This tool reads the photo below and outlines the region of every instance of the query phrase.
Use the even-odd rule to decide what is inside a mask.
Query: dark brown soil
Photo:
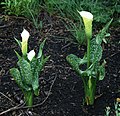
[[[11,16],[11,17],[4,16],[0,16],[0,113],[5,111],[9,109],[11,110],[2,115],[5,116],[104,116],[106,107],[110,107],[114,109],[114,103],[116,100],[116,98],[120,98],[120,34],[119,32],[120,28],[116,28],[114,27],[110,28],[111,36],[108,38],[109,42],[105,45],[103,44],[104,49],[103,58],[107,61],[106,68],[106,75],[104,80],[97,83],[96,96],[95,104],[92,106],[83,106],[83,97],[84,97],[82,80],[74,72],[66,61],[66,56],[71,53],[75,54],[82,58],[86,48],[85,46],[78,47],[78,45],[69,40],[72,38],[72,37],[69,31],[65,29],[65,27],[60,19],[55,17],[54,18],[50,18],[44,16],[43,21],[43,27],[41,31],[36,30],[28,20],[16,17]],[[17,107],[12,110],[11,109],[12,108],[20,104],[20,103],[23,104],[23,95],[21,91],[9,73],[9,69],[16,66],[17,58],[14,52],[14,50],[18,51],[20,54],[20,50],[14,39],[14,37],[21,40],[20,34],[23,30],[23,28],[27,29],[30,33],[29,46],[29,50],[35,49],[36,52],[41,41],[45,38],[47,39],[44,50],[45,57],[46,56],[50,55],[50,59],[46,64],[40,76],[40,95],[34,98],[34,105],[39,104],[30,109],[26,108],[22,105],[18,110]],[[114,111],[112,109],[111,116],[116,116]],[[41,104],[44,100],[46,98],[45,102]],[[48,97],[46,100],[47,95]]]

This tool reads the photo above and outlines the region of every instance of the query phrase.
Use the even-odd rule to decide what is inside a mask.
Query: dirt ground
[[[39,31],[35,29],[31,22],[23,18],[11,16],[11,17],[4,16],[0,16],[0,114],[4,116],[104,116],[106,107],[110,106],[112,110],[111,112],[111,116],[115,116],[114,108],[114,104],[116,100],[116,98],[120,98],[120,31],[119,33],[120,28],[110,27],[109,31],[111,35],[108,39],[108,44],[103,44],[104,51],[103,54],[103,59],[105,59],[107,63],[106,66],[106,75],[104,80],[97,83],[96,96],[95,102],[93,106],[83,106],[83,97],[84,97],[82,80],[76,74],[72,69],[66,60],[67,55],[72,53],[82,58],[86,50],[85,46],[80,46],[69,40],[73,37],[65,27],[60,18],[55,17],[43,18],[43,28]],[[23,95],[21,91],[9,73],[9,69],[16,66],[17,60],[14,50],[18,51],[20,54],[20,49],[13,38],[21,39],[20,34],[23,30],[23,28],[27,29],[30,33],[29,46],[29,50],[35,49],[36,53],[40,42],[46,38],[46,43],[44,49],[44,55],[46,56],[50,55],[50,59],[46,64],[43,71],[39,78],[40,88],[40,95],[34,98],[34,103],[33,108],[30,109],[25,106],[23,99]]]

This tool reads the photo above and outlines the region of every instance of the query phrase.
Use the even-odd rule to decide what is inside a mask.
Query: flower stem
[[[89,68],[90,64],[90,37],[87,37],[87,68]]]
[[[84,84],[85,88],[84,86],[85,96],[85,101],[87,105],[93,105],[94,104],[95,94],[96,86],[96,82],[97,80],[92,77],[91,79],[90,77],[87,83],[86,82],[87,86],[85,85]]]
[[[27,105],[27,106],[32,107],[33,103],[33,92],[31,91],[26,91],[28,92],[24,92],[24,95],[25,101]]]

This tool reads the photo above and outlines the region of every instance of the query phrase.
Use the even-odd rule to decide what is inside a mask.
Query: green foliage
[[[69,20],[68,22],[70,22],[68,24],[64,23],[64,24],[67,29],[68,30],[69,30],[73,37],[74,42],[75,41],[80,45],[86,44],[85,33],[84,29],[83,31],[83,27],[80,19],[80,23],[74,23],[74,22]]]
[[[106,112],[105,116],[109,116],[110,114],[110,107],[106,107],[105,113]]]
[[[106,23],[110,18],[114,16],[118,18],[118,19],[114,21],[120,22],[119,19],[119,15],[116,14],[120,13],[120,7],[119,0],[109,0],[105,1],[101,0],[80,0],[4,0],[6,1],[0,3],[3,5],[3,9],[5,9],[5,13],[9,15],[23,16],[29,18],[33,23],[37,29],[41,29],[42,27],[42,22],[39,18],[39,14],[42,9],[47,11],[50,15],[55,14],[59,15],[63,17],[71,19],[77,21],[79,21],[79,18],[78,13],[76,13],[77,10],[81,11],[81,10],[85,9],[83,10],[89,11],[95,16],[94,20],[97,22]],[[74,34],[72,33],[74,37],[78,40],[77,41],[80,39],[77,39],[78,38],[80,34],[77,30],[79,30],[80,29],[76,26],[74,26],[72,30],[74,30]],[[82,41],[84,40],[80,40]],[[83,42],[79,42],[81,43]]]
[[[11,74],[14,78],[16,82],[22,90],[23,92],[23,90],[26,91],[30,91],[32,89],[30,87],[25,84],[23,84],[20,72],[17,68],[13,68],[9,70],[11,71],[10,72]]]
[[[0,4],[4,5],[3,9],[4,8],[5,9],[5,13],[11,15],[11,14],[15,14],[17,16],[21,14],[23,14],[22,8],[21,7],[23,3],[21,0],[6,0]]]
[[[90,52],[90,58],[91,62],[93,62],[100,61],[100,60],[102,56],[102,48],[100,44],[97,44],[96,39],[94,37],[91,41]],[[101,40],[100,39],[100,41],[101,41]]]
[[[36,0],[37,1],[36,3],[35,1],[35,0],[26,0],[20,1],[22,0],[5,0],[5,1],[0,4],[3,4],[5,6],[3,8],[5,9],[5,13],[10,15],[14,15],[18,16],[21,15],[25,15],[26,16],[30,14],[26,11],[27,6],[28,8],[29,6],[29,10],[30,8],[33,12],[33,9],[31,9],[36,7],[36,4],[37,6],[38,0]],[[35,14],[37,12],[36,9],[34,9]]]
[[[39,18],[39,14],[41,10],[40,4],[41,2],[41,0],[30,0],[32,1],[28,4],[27,2],[26,7],[24,7],[24,16],[30,19],[30,21],[31,19],[34,25],[37,29],[42,29],[42,22]]]
[[[99,0],[81,0],[60,0],[44,0],[45,4],[45,6],[44,6],[47,12],[49,12],[50,15],[54,14],[59,15],[63,17],[70,19],[66,21],[70,22],[68,23],[64,23],[66,27],[71,33],[73,36],[74,40],[75,40],[80,44],[78,45],[85,44],[86,44],[85,34],[84,32],[82,23],[78,23],[81,22],[81,19],[76,11],[78,10],[80,11],[84,9],[84,10],[89,11],[94,15],[94,21],[96,22],[105,23],[112,18],[114,14],[119,13],[119,4],[118,0],[114,1],[115,0],[112,0],[112,2],[109,0],[105,1]],[[73,20],[75,20],[76,23],[75,24]]]
[[[120,102],[116,101],[114,104],[114,110],[115,116],[120,116]],[[106,106],[105,115],[106,116],[110,116],[112,109],[108,106],[107,108]],[[118,99],[119,99],[119,98],[118,97]]]
[[[120,102],[117,101],[115,104],[115,110],[116,116],[120,116]]]
[[[5,0],[5,1],[1,3],[3,5],[3,9],[5,9],[5,14],[11,15],[22,16],[29,18],[33,23],[37,29],[43,28],[42,27],[42,23],[43,22],[39,21],[38,15],[41,9],[40,5],[40,1],[38,0]]]
[[[76,13],[77,7],[76,9],[77,3],[76,4],[75,0],[60,0],[62,1],[58,0],[44,0],[45,4],[45,7],[47,11],[51,14],[53,14],[57,13],[58,15],[62,15],[64,17],[70,17],[68,18],[72,17],[74,20],[78,15]]]
[[[83,9],[87,11],[89,11],[95,16],[94,20],[97,22],[105,23],[114,15],[112,14],[119,13],[120,13],[120,7],[119,0],[109,0],[105,1],[101,0],[44,0],[45,4],[45,9],[51,14],[55,14],[60,15],[64,17],[66,17],[70,19],[73,19],[78,21],[79,19],[79,17],[77,13],[76,14],[76,10],[82,11]]]
[[[112,21],[111,19],[111,21],[107,23],[107,24],[98,34],[97,36],[90,41],[90,66],[88,67],[84,70],[81,69],[81,67],[86,66],[88,61],[88,59],[86,53],[82,59],[77,57],[76,55],[72,54],[68,55],[66,58],[69,63],[77,73],[82,79],[84,84],[85,98],[85,102],[86,100],[87,105],[92,105],[94,102],[94,97],[95,93],[96,83],[98,80],[103,80],[105,76],[105,70],[104,65],[105,67],[105,61],[101,64],[100,65],[100,61],[102,57],[102,47],[101,45],[102,41],[104,38],[106,34],[106,32]]]
[[[105,26],[99,33],[96,37],[96,40],[97,44],[101,44],[102,40],[104,41],[105,39],[105,37],[110,36],[108,35],[110,34],[106,33],[108,28],[109,28],[110,24],[112,23],[113,19],[110,19],[112,20],[108,22]]]
[[[25,57],[20,56],[16,51],[16,53],[18,57],[18,63],[17,61],[18,68],[14,68],[10,69],[10,72],[16,82],[21,89],[24,94],[25,99],[26,103],[28,106],[32,106],[33,91],[36,96],[40,95],[39,94],[39,76],[43,68],[43,67],[48,59],[49,57],[49,56],[45,58],[44,59],[43,53],[42,53],[45,42],[45,39],[41,44],[39,48],[39,52],[37,57],[36,58],[34,57],[30,62],[29,60],[26,55]]]
[[[17,64],[18,64],[20,71],[21,77],[23,81],[23,83],[27,83],[25,84],[30,85],[32,82],[32,75],[30,63],[23,58],[19,60]],[[23,78],[24,78],[24,79],[23,80]]]

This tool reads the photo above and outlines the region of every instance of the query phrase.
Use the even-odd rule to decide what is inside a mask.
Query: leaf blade
[[[39,49],[39,50],[37,58],[41,58],[44,45],[45,45],[46,39],[40,44]]]
[[[31,88],[23,84],[19,70],[16,68],[12,68],[11,70],[10,68],[10,73],[15,80],[18,85],[22,90],[26,90],[27,91],[31,90]]]
[[[32,79],[33,77],[31,69],[30,63],[23,58],[19,60],[18,63],[17,63],[20,69],[21,74],[23,82],[24,82],[29,85],[32,85]]]
[[[103,39],[105,38],[106,34],[106,32],[108,29],[113,20],[112,18],[104,27],[97,35],[96,38],[96,42],[97,44],[101,44]]]

